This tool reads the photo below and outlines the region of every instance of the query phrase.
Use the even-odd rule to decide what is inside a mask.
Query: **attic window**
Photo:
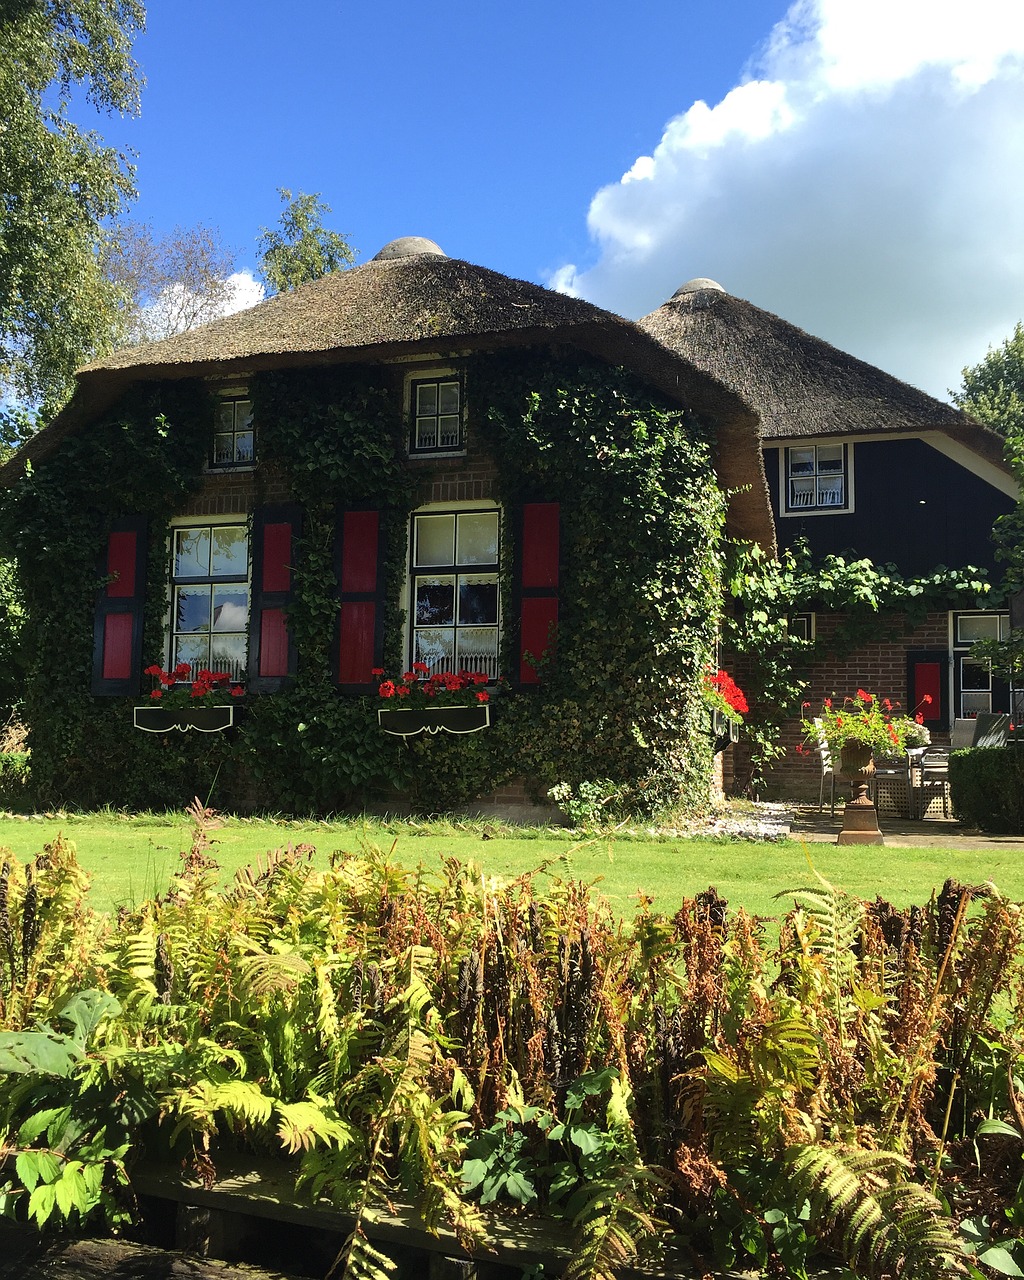
[[[848,446],[843,444],[794,446],[785,450],[785,491],[784,514],[803,514],[809,512],[833,512],[850,510],[850,484]]]
[[[410,405],[412,425],[410,443],[410,454],[460,452],[464,447],[463,418],[461,389],[459,381],[451,376],[412,381],[410,388]]]
[[[238,397],[226,397],[219,401],[214,433],[212,466],[216,468],[251,466],[255,461],[255,441],[251,400]]]

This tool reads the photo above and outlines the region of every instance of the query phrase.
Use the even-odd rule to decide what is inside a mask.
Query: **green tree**
[[[140,80],[131,53],[132,38],[144,27],[145,11],[139,0],[0,0],[0,97],[4,116],[0,167],[0,394],[52,411],[68,396],[75,367],[110,344],[117,328],[118,288],[103,273],[100,250],[103,222],[115,216],[133,194],[131,165],[92,132],[83,132],[67,117],[74,95],[84,89],[86,100],[101,113],[137,114]]]
[[[1019,458],[1024,447],[1024,324],[1018,322],[1011,336],[998,347],[991,348],[978,364],[962,369],[962,390],[950,392],[954,404],[1016,443],[1011,452]]]
[[[344,235],[323,227],[323,216],[331,211],[331,207],[319,198],[319,193],[293,195],[289,189],[279,188],[279,195],[286,206],[279,221],[279,229],[261,227],[257,243],[261,249],[260,272],[271,293],[285,292],[354,263],[355,254]]]

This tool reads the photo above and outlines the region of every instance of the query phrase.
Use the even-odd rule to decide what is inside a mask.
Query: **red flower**
[[[421,673],[422,674],[429,674],[429,667],[424,662],[417,661],[412,664],[412,671]]]
[[[236,697],[243,696],[244,692],[243,688],[239,686],[234,686],[230,689],[230,693],[232,697]]]
[[[162,670],[158,665],[154,664],[144,670],[144,674],[153,677],[158,677],[164,675]]]
[[[824,701],[824,707],[828,709],[832,709],[833,702],[831,698],[825,698]]]
[[[475,695],[477,701],[481,703],[485,703],[489,701],[489,694],[485,691],[478,691]]]
[[[809,708],[810,706],[811,705],[809,701],[804,701],[801,705],[803,709]]]
[[[402,677],[403,682],[407,684],[416,682],[417,678],[417,673],[414,671],[406,671]]]
[[[394,683],[389,680],[382,683],[379,687],[379,695],[383,698],[390,698],[394,696],[396,691]]]
[[[914,717],[914,721],[919,725],[923,725],[924,721],[924,717],[922,713],[918,712]]]
[[[895,745],[899,746],[899,736],[893,725],[889,724],[887,727],[892,740]]]
[[[150,695],[151,699],[158,700],[163,697],[163,691],[160,689],[153,689]]]
[[[893,704],[890,699],[886,698],[887,699],[883,699],[882,704],[883,708],[887,711],[891,711],[893,708]]]
[[[856,695],[857,699],[866,704],[869,705],[874,701],[873,695],[867,692],[862,689],[858,689]]]
[[[383,676],[384,672],[384,668],[371,668],[371,675],[375,677]]]
[[[922,697],[921,702],[926,705],[930,705],[933,700],[932,695],[926,694]]]
[[[398,696],[401,697],[407,696],[410,692],[409,686],[405,684],[401,684],[396,687],[395,691]]]

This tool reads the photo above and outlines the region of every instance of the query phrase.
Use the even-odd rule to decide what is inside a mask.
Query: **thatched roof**
[[[711,419],[718,426],[717,467],[722,486],[735,492],[728,515],[732,534],[774,547],[774,532],[759,445],[756,416],[742,398],[623,319],[580,300],[446,256],[430,242],[412,238],[391,244],[369,263],[329,275],[239,313],[174,337],[121,350],[80,370],[75,395],[50,426],[31,440],[0,472],[0,484],[13,482],[27,459],[42,459],[70,432],[84,429],[133,382],[195,377],[244,377],[260,370],[385,361],[403,356],[456,354],[515,346],[566,345],[631,369],[674,400]]]
[[[667,303],[637,322],[641,328],[739,394],[760,415],[762,435],[767,442],[821,436],[890,433],[940,433],[968,447],[1008,475],[1001,436],[960,411],[809,334],[777,316],[729,294],[712,280],[698,279],[685,284]]]

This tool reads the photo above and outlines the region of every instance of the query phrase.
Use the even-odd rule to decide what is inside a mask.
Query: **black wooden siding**
[[[780,448],[765,449],[765,463],[780,547],[787,547],[805,537],[816,558],[829,554],[871,558],[875,563],[895,563],[905,576],[925,575],[940,565],[957,568],[968,564],[986,568],[994,581],[1001,576],[990,535],[995,518],[1014,509],[1011,498],[922,441],[913,439],[853,443],[855,512],[792,517],[780,516],[779,471]]]

